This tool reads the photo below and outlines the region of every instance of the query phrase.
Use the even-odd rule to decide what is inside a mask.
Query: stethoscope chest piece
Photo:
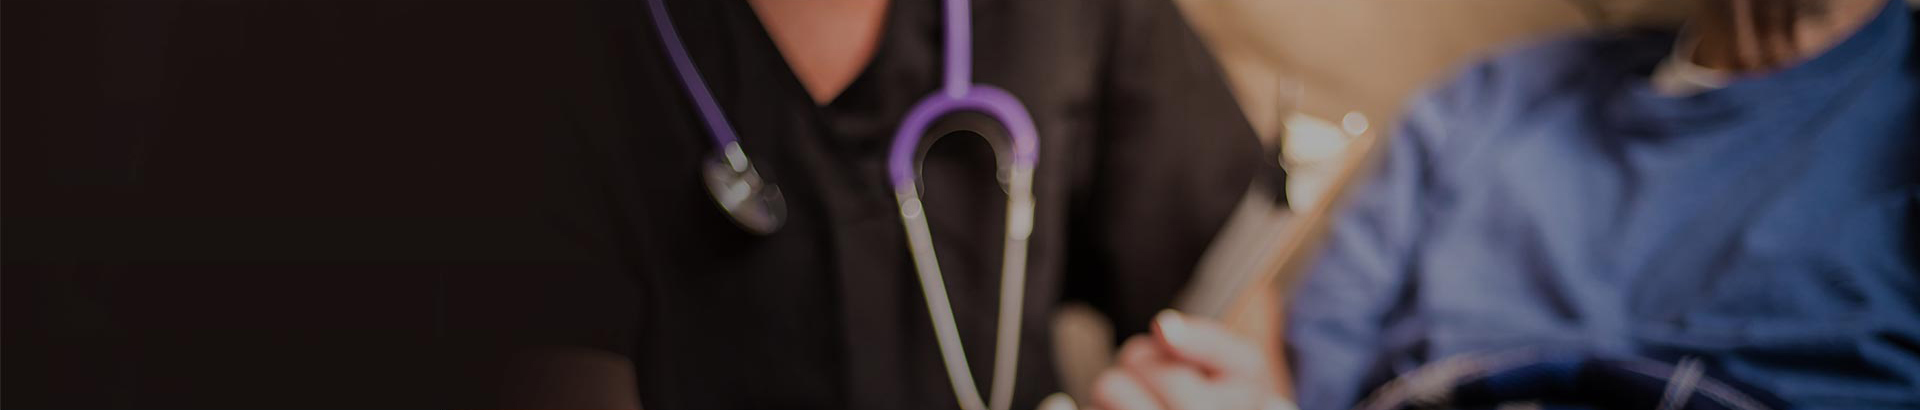
[[[707,158],[703,167],[704,180],[711,197],[736,225],[749,232],[758,235],[767,235],[779,230],[788,216],[783,196],[778,187],[763,178],[746,157],[737,142],[731,142]]]

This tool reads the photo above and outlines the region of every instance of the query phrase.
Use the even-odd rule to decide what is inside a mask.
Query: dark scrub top
[[[754,236],[734,227],[706,194],[698,172],[712,145],[661,51],[641,2],[226,2],[6,2],[7,404],[165,407],[330,405],[485,406],[493,402],[505,357],[534,346],[577,346],[617,353],[634,361],[643,405],[652,408],[954,408],[883,167],[891,133],[910,104],[936,89],[941,75],[939,2],[894,1],[873,61],[842,95],[826,106],[813,105],[744,1],[669,1],[673,21],[757,167],[785,191],[791,219],[775,235]],[[1210,56],[1169,2],[1149,1],[975,1],[974,80],[1006,89],[1026,103],[1039,129],[1038,216],[1031,257],[1016,408],[1029,408],[1057,386],[1047,322],[1060,300],[1086,299],[1113,316],[1120,335],[1137,332],[1170,299],[1256,173],[1271,169]],[[975,138],[947,138],[930,148],[924,169],[933,232],[976,381],[990,379],[1004,197],[994,183],[991,153]],[[977,116],[959,114],[936,127],[1000,132]]]
[[[1806,409],[1887,409],[1920,407],[1920,204],[1920,56],[1915,47],[1914,15],[1902,1],[1891,1],[1871,21],[1829,51],[1794,67],[1688,97],[1656,93],[1648,75],[1673,48],[1672,33],[1596,36],[1531,44],[1478,64],[1413,103],[1374,179],[1359,190],[1333,229],[1327,251],[1289,303],[1288,350],[1302,410],[1343,410],[1400,372],[1457,355],[1517,351],[1648,359],[1671,363],[1694,357],[1715,377],[1742,381]]]

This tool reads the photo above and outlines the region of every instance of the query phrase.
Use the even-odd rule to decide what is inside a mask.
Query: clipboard
[[[1368,131],[1354,136],[1339,158],[1338,167],[1326,189],[1306,211],[1298,213],[1280,207],[1268,198],[1274,198],[1257,184],[1242,201],[1202,258],[1188,287],[1177,297],[1174,306],[1185,314],[1213,319],[1228,324],[1240,323],[1236,318],[1253,308],[1254,296],[1263,288],[1273,287],[1283,296],[1303,274],[1314,258],[1346,193],[1377,158],[1383,144],[1375,131]]]

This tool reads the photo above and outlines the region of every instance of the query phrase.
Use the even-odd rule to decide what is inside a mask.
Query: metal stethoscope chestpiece
[[[784,225],[787,215],[786,205],[780,190],[770,181],[764,179],[748,158],[724,113],[707,88],[667,15],[662,0],[647,1],[650,15],[677,75],[683,84],[712,140],[715,148],[705,161],[702,172],[706,187],[718,206],[739,226],[750,233],[765,235],[775,232]]]
[[[754,234],[765,235],[775,232],[783,225],[787,217],[786,204],[779,188],[762,177],[744,153],[738,142],[734,141],[708,157],[703,170],[706,187],[718,206],[741,228]]]

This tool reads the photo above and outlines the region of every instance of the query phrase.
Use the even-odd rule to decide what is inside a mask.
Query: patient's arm
[[[1488,106],[1495,103],[1516,104],[1496,97],[1513,87],[1491,63],[1471,66],[1454,79],[1413,99],[1398,125],[1380,142],[1384,151],[1330,219],[1328,235],[1303,277],[1282,299],[1285,307],[1283,348],[1297,403],[1305,410],[1346,409],[1356,403],[1372,384],[1392,375],[1382,351],[1389,335],[1382,332],[1391,314],[1418,296],[1417,283],[1411,281],[1410,261],[1416,253],[1425,224],[1425,212],[1447,197],[1436,181],[1444,178],[1447,159],[1471,148],[1499,130],[1477,129],[1475,124],[1499,124],[1505,119],[1487,119]]]

